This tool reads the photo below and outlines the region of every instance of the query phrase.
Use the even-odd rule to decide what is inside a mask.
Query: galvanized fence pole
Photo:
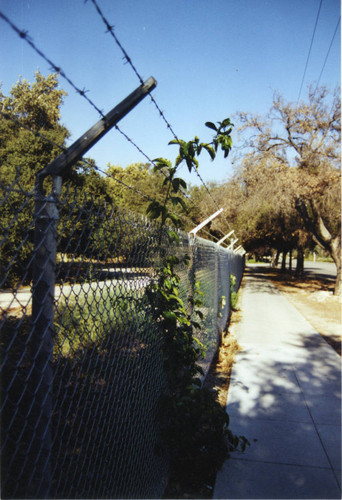
[[[196,278],[195,274],[196,270],[196,261],[197,247],[196,236],[189,235],[190,257],[188,270],[187,275],[188,283],[187,306],[187,311],[190,317],[192,317],[194,308],[193,303],[195,292],[195,284]]]
[[[146,82],[141,85],[109,112],[51,163],[37,174],[36,187],[35,214],[35,230],[33,264],[32,319],[32,337],[31,344],[33,365],[31,379],[34,398],[31,413],[32,419],[33,435],[28,453],[32,461],[32,472],[28,488],[29,496],[35,498],[49,498],[52,479],[50,464],[52,440],[51,434],[52,388],[53,375],[52,370],[54,322],[54,298],[58,216],[57,201],[61,191],[62,175],[110,130],[154,89],[157,83],[151,76]],[[45,196],[43,187],[44,179],[50,176],[54,179],[54,187],[50,195]]]
[[[31,356],[33,364],[32,377],[32,389],[34,400],[32,410],[32,419],[33,435],[29,454],[32,460],[32,471],[31,480],[28,488],[30,495],[34,498],[50,498],[51,474],[50,463],[52,440],[51,436],[52,382],[53,378],[52,368],[54,322],[54,299],[58,212],[56,195],[61,182],[58,177],[55,181],[55,189],[46,197],[37,183],[36,191],[34,220],[35,218],[33,268],[32,301],[32,329]]]
[[[219,268],[220,248],[216,246],[215,251],[215,286],[216,292],[214,295],[214,313],[216,316],[215,322],[216,328],[216,335],[220,334],[219,333],[219,302],[220,300],[218,296],[220,288],[219,283],[220,276],[219,275]]]

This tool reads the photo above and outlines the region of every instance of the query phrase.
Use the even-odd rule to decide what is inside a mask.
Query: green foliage
[[[231,134],[233,125],[228,118],[219,123],[217,127],[211,122],[205,123],[208,127],[214,129],[216,133],[213,138],[212,142],[208,143],[201,142],[197,135],[193,140],[187,141],[179,139],[175,139],[169,142],[170,145],[177,145],[179,148],[174,167],[169,160],[162,158],[157,158],[153,161],[155,165],[154,172],[161,172],[164,176],[162,186],[165,190],[165,195],[163,201],[155,199],[147,208],[147,213],[151,219],[160,219],[162,227],[169,223],[177,227],[180,227],[180,219],[178,215],[174,213],[174,210],[188,211],[183,195],[182,197],[182,191],[187,189],[187,183],[181,178],[176,176],[178,167],[185,163],[190,173],[199,166],[197,158],[201,153],[203,149],[207,151],[213,161],[214,160],[219,146],[224,153],[224,157],[227,157],[231,149],[232,143]],[[168,207],[171,206],[172,210]]]
[[[201,383],[202,368],[196,363],[206,355],[203,344],[198,340],[197,335],[202,327],[203,314],[200,309],[203,303],[198,281],[194,288],[194,296],[191,300],[194,312],[192,316],[188,314],[184,303],[180,297],[180,279],[175,268],[185,261],[171,255],[165,261],[159,272],[158,282],[150,284],[146,291],[151,307],[153,316],[164,335],[164,344],[163,349],[164,365],[168,380],[168,393],[164,395],[160,403],[160,414],[165,442],[170,455],[173,478],[182,483],[183,489],[194,483],[196,477],[209,482],[231,450],[239,448],[244,449],[247,440],[234,436],[228,429],[229,421],[228,416],[217,400],[216,393],[203,389]]]
[[[57,75],[50,75],[45,78],[37,71],[35,82],[31,84],[25,80],[20,81],[12,87],[10,95],[6,97],[0,91],[0,111],[18,122],[12,121],[1,115],[0,126],[0,170],[1,206],[0,239],[2,243],[0,250],[0,268],[3,286],[13,286],[19,283],[28,282],[31,277],[26,271],[32,250],[33,234],[33,199],[32,192],[34,187],[36,173],[50,163],[61,152],[55,144],[63,145],[69,134],[65,127],[60,124],[60,107],[66,93],[58,88]],[[51,143],[45,141],[28,130],[20,127],[19,123],[47,137]],[[12,266],[8,270],[8,264],[13,260]],[[8,191],[11,186],[13,190]]]
[[[229,117],[221,122],[218,122],[218,126],[211,122],[206,122],[206,127],[213,129],[216,133],[213,139],[213,145],[216,154],[219,145],[224,153],[224,158],[227,157],[232,147],[231,133],[234,125],[231,122]]]
[[[219,301],[219,308],[218,317],[222,317],[221,309],[222,311],[225,307],[227,302],[226,303],[226,298],[223,294],[223,297],[222,295]]]
[[[149,201],[142,196],[137,196],[136,192],[129,189],[125,186],[131,186],[136,190],[151,198],[155,198],[162,202],[165,189],[161,185],[164,178],[160,172],[156,172],[148,163],[136,163],[128,165],[126,168],[109,164],[106,172],[107,176],[106,181],[106,186],[107,194],[115,205],[126,210],[130,210],[145,216]]]
[[[138,332],[140,340],[145,340],[148,336],[147,330],[151,322],[151,318],[141,300],[141,294],[134,292],[119,293],[117,289],[94,290],[90,288],[73,295],[67,300],[60,301],[55,316],[55,328],[56,334],[55,353],[67,357],[73,357],[81,350],[90,346],[100,346],[106,338],[110,337],[113,346],[125,339]]]
[[[186,307],[180,296],[180,278],[177,272],[178,266],[190,263],[189,255],[180,260],[175,254],[165,257],[158,273],[158,280],[147,286],[146,293],[154,320],[160,327],[164,340],[163,351],[164,365],[168,382],[168,393],[164,395],[160,403],[160,414],[165,442],[171,459],[171,473],[174,481],[181,483],[183,488],[199,480],[206,481],[212,480],[214,475],[231,449],[244,448],[247,440],[233,435],[228,428],[229,420],[228,416],[217,400],[215,393],[202,388],[201,376],[203,372],[197,361],[205,356],[204,345],[197,339],[205,320],[201,310],[203,294],[200,290],[199,282],[195,282],[194,288],[188,298],[190,309]],[[211,121],[209,127],[217,131],[211,144],[201,143],[196,136],[193,141],[174,140],[169,143],[179,145],[179,152],[174,166],[167,160],[161,157],[156,159],[155,171],[163,171],[165,177],[161,185],[166,189],[164,201],[160,202],[156,200],[149,204],[147,211],[150,218],[161,220],[161,231],[169,221],[175,226],[178,222],[167,206],[186,208],[182,198],[178,194],[181,188],[186,190],[186,183],[176,175],[178,167],[185,162],[190,172],[198,167],[197,157],[204,148],[213,160],[220,145],[226,158],[231,146],[230,134],[233,126],[227,118],[216,127]],[[168,231],[169,244],[177,243],[177,232]]]
[[[230,304],[231,310],[236,311],[237,311],[238,296],[238,292],[236,292],[236,279],[235,275],[231,274],[230,277]]]

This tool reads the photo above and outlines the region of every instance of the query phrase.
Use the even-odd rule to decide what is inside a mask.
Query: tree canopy
[[[246,249],[267,246],[285,251],[294,248],[302,250],[314,241],[330,254],[336,265],[338,274],[335,291],[340,294],[341,278],[341,269],[340,176],[340,101],[338,88],[332,95],[325,87],[314,91],[309,89],[308,100],[297,105],[287,101],[277,93],[274,97],[273,104],[268,114],[263,117],[247,113],[239,113],[240,130],[244,136],[247,131],[246,151],[239,162],[234,177],[225,187],[227,194],[225,206],[227,216],[231,218]],[[233,204],[240,208],[235,209]]]
[[[275,94],[271,108],[265,116],[246,113],[238,113],[241,136],[247,136],[246,147],[231,179],[220,184],[211,182],[209,189],[218,204],[224,208],[224,217],[215,218],[205,229],[217,240],[227,233],[227,219],[246,250],[253,251],[259,248],[285,252],[296,249],[299,255],[314,242],[322,247],[335,261],[338,272],[335,293],[341,293],[340,146],[341,122],[339,88],[332,93],[325,88],[309,89],[307,100],[298,104],[287,102],[280,94]],[[33,191],[36,174],[59,155],[69,133],[61,121],[60,109],[67,93],[58,87],[58,74],[52,74],[45,77],[37,71],[33,84],[21,79],[12,88],[8,97],[0,93],[0,163],[0,185],[6,202],[2,206],[0,233],[4,242],[1,249],[0,262],[3,267],[13,254],[13,247],[20,248],[19,266],[24,267],[31,251],[31,235],[22,243],[22,227],[32,227]],[[211,143],[201,143],[197,137],[190,141],[170,141],[180,148],[174,168],[166,159],[158,158],[154,166],[144,163],[135,163],[125,168],[109,164],[104,176],[100,174],[92,160],[78,162],[66,175],[63,189],[77,198],[81,206],[112,206],[126,209],[142,214],[149,210],[162,212],[166,197],[167,175],[184,160],[189,170],[197,168],[197,158],[203,149],[213,158],[220,147],[226,153],[230,151],[232,124],[229,119],[217,124],[208,121],[206,125],[216,133]],[[176,220],[186,204],[188,219],[181,220],[188,231],[217,209],[205,186],[189,188],[190,202],[184,195],[184,187],[178,185],[177,194],[168,203],[167,213]],[[77,246],[82,253],[89,245],[89,239],[82,229],[83,223],[80,216],[77,228],[72,228],[65,222],[62,240],[77,239],[83,243]],[[177,179],[172,176],[172,185],[176,186]],[[13,188],[9,197],[8,189]]]

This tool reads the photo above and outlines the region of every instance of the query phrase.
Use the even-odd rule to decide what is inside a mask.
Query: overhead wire
[[[297,105],[298,103],[301,95],[302,89],[304,82],[308,65],[309,59],[310,59],[311,51],[314,39],[317,26],[321,8],[322,4],[322,0],[320,0],[320,2],[318,10],[316,17],[315,23],[308,53],[305,66],[303,75],[299,92],[297,100]]]
[[[338,29],[339,23],[340,25],[341,16],[340,16],[336,25],[331,41],[325,58],[320,74],[316,85],[315,91],[315,93],[319,85],[324,69],[329,56],[330,51],[334,40]]]

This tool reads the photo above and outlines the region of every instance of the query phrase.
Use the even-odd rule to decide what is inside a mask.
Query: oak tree
[[[341,294],[341,236],[340,203],[341,196],[340,183],[340,149],[341,117],[339,88],[331,94],[325,87],[316,89],[310,88],[307,101],[296,104],[287,101],[278,94],[274,96],[273,104],[265,118],[248,113],[240,113],[241,129],[254,134],[248,139],[249,155],[257,162],[271,159],[286,168],[286,190],[290,198],[292,205],[300,216],[306,229],[312,236],[315,242],[327,251],[336,264],[337,274],[335,293]]]

